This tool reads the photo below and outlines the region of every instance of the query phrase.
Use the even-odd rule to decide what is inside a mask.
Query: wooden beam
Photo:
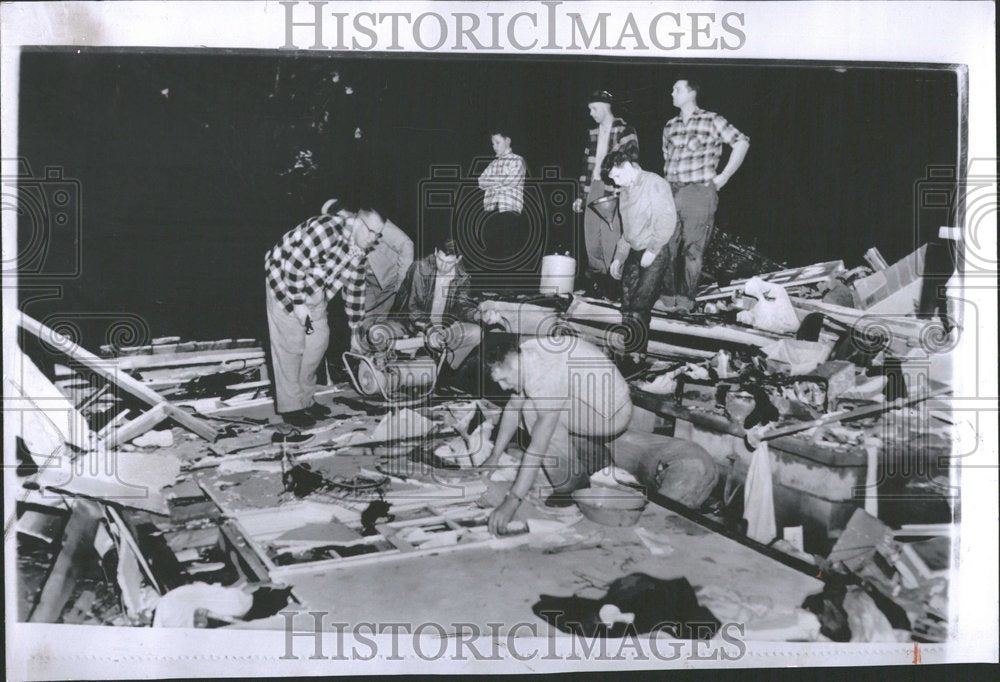
[[[93,545],[99,522],[103,515],[100,504],[91,500],[77,499],[73,504],[73,511],[64,531],[62,546],[43,587],[39,599],[29,617],[29,622],[50,623],[57,623],[67,602],[71,597],[79,576],[88,554],[94,552]]]
[[[168,404],[165,398],[144,384],[130,376],[110,360],[102,360],[77,344],[26,314],[21,312],[20,325],[44,343],[57,349],[81,365],[152,407],[161,404]],[[168,415],[186,428],[213,443],[218,437],[217,430],[190,414],[174,408]]]
[[[219,350],[200,352],[187,352],[163,354],[124,356],[109,361],[118,367],[125,370],[176,367],[192,365],[221,364],[242,360],[264,359],[264,352],[259,347],[239,350]]]
[[[119,447],[153,428],[168,417],[168,404],[160,403],[136,418],[120,426],[108,434],[107,440],[110,447]]]

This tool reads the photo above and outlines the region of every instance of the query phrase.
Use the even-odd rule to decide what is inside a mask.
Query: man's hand
[[[610,264],[609,273],[614,280],[620,280],[622,276],[623,265],[620,260],[615,260]],[[645,259],[645,256],[642,257]]]
[[[429,349],[435,351],[440,351],[445,347],[447,334],[446,334],[445,330],[438,327],[434,327],[425,332],[426,336],[426,343]]]
[[[293,314],[297,321],[305,328],[307,318],[309,317],[309,308],[303,304],[298,304],[293,306]]]
[[[646,250],[643,254],[640,261],[640,267],[646,268],[650,266],[654,261],[659,254]]]
[[[488,326],[499,324],[502,322],[499,312],[493,309],[489,309],[484,312],[482,316],[482,322]]]
[[[576,198],[572,205],[572,210],[576,213],[581,213],[583,210],[583,202],[584,202],[583,198]]]
[[[721,190],[723,186],[725,186],[730,178],[725,173],[721,173],[714,176],[714,178],[710,181],[715,185],[717,190]]]
[[[350,335],[350,351],[357,354],[362,354],[366,351],[360,333],[354,330]]]
[[[508,495],[501,504],[492,511],[488,520],[488,528],[491,534],[498,536],[505,534],[508,525],[516,512],[520,502],[515,496]]]

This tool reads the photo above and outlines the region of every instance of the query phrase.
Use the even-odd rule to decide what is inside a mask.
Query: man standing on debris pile
[[[545,504],[556,507],[573,505],[572,491],[589,486],[589,475],[609,464],[612,455],[607,445],[625,430],[631,417],[632,405],[628,385],[611,361],[594,345],[579,337],[535,337],[519,343],[492,348],[486,359],[492,377],[501,388],[514,394],[506,404],[497,430],[493,450],[483,467],[496,466],[522,422],[532,438],[520,464],[515,480],[503,501],[489,516],[489,530],[501,536],[520,505],[531,490],[539,468],[544,469],[554,491]]]
[[[669,248],[682,263],[671,262],[665,275],[664,286],[668,295],[665,301],[668,307],[690,310],[693,306],[700,279],[703,257],[711,236],[718,199],[718,193],[741,166],[749,148],[749,139],[719,114],[698,108],[697,99],[701,86],[693,80],[677,80],[672,89],[672,103],[681,113],[666,123],[662,135],[662,147],[665,165],[664,176],[671,186],[678,219],[678,226]],[[723,142],[733,147],[728,162],[721,173],[716,172],[722,153]]]
[[[590,95],[588,109],[591,117],[598,124],[596,128],[590,129],[587,144],[584,152],[585,166],[579,182],[580,194],[571,207],[576,213],[584,212],[584,233],[588,264],[586,275],[590,292],[611,295],[615,288],[608,279],[609,269],[621,231],[621,219],[616,211],[611,214],[610,219],[607,223],[596,212],[585,210],[596,200],[612,196],[613,189],[605,185],[601,172],[603,160],[607,154],[619,151],[624,153],[634,160],[639,158],[639,142],[635,129],[612,112],[614,97],[607,90],[599,90]]]
[[[635,161],[621,152],[614,152],[605,157],[603,169],[608,178],[622,189],[620,204],[623,229],[610,270],[611,277],[622,280],[621,314],[626,331],[622,362],[619,366],[625,376],[630,376],[641,367],[648,344],[651,311],[659,296],[663,277],[672,254],[667,245],[676,230],[677,217],[669,184],[657,174],[643,170]]]
[[[341,292],[352,332],[364,319],[366,259],[380,237],[385,225],[384,218],[375,209],[364,208],[353,214],[342,212],[335,215],[326,214],[308,219],[286,234],[266,255],[266,306],[274,377],[276,410],[288,424],[304,428],[329,415],[329,410],[314,401],[318,368],[326,352],[330,337],[326,311],[327,302]]]

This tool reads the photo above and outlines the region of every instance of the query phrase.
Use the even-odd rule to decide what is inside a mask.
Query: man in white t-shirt
[[[496,349],[487,360],[492,378],[504,389],[514,393],[505,407],[496,435],[493,451],[483,466],[495,466],[522,423],[530,433],[531,441],[520,464],[516,478],[503,502],[490,514],[489,529],[501,536],[533,485],[539,468],[544,469],[554,492],[546,502],[550,506],[572,505],[571,491],[589,486],[589,475],[609,464],[611,452],[605,445],[625,431],[631,417],[632,405],[628,385],[613,363],[593,344],[576,337],[534,337],[510,347]]]

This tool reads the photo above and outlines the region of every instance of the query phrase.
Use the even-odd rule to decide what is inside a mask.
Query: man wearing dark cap
[[[575,212],[584,212],[584,231],[588,262],[587,273],[590,280],[597,284],[599,292],[607,294],[615,289],[609,277],[610,267],[622,230],[620,217],[616,211],[610,215],[610,225],[595,212],[584,210],[594,201],[613,194],[613,189],[606,186],[601,174],[603,158],[611,152],[621,151],[634,161],[639,159],[639,143],[635,129],[612,113],[614,98],[606,89],[592,92],[587,103],[590,115],[597,124],[596,128],[590,129],[584,157],[585,161],[584,171],[579,180],[579,195],[572,206]]]

